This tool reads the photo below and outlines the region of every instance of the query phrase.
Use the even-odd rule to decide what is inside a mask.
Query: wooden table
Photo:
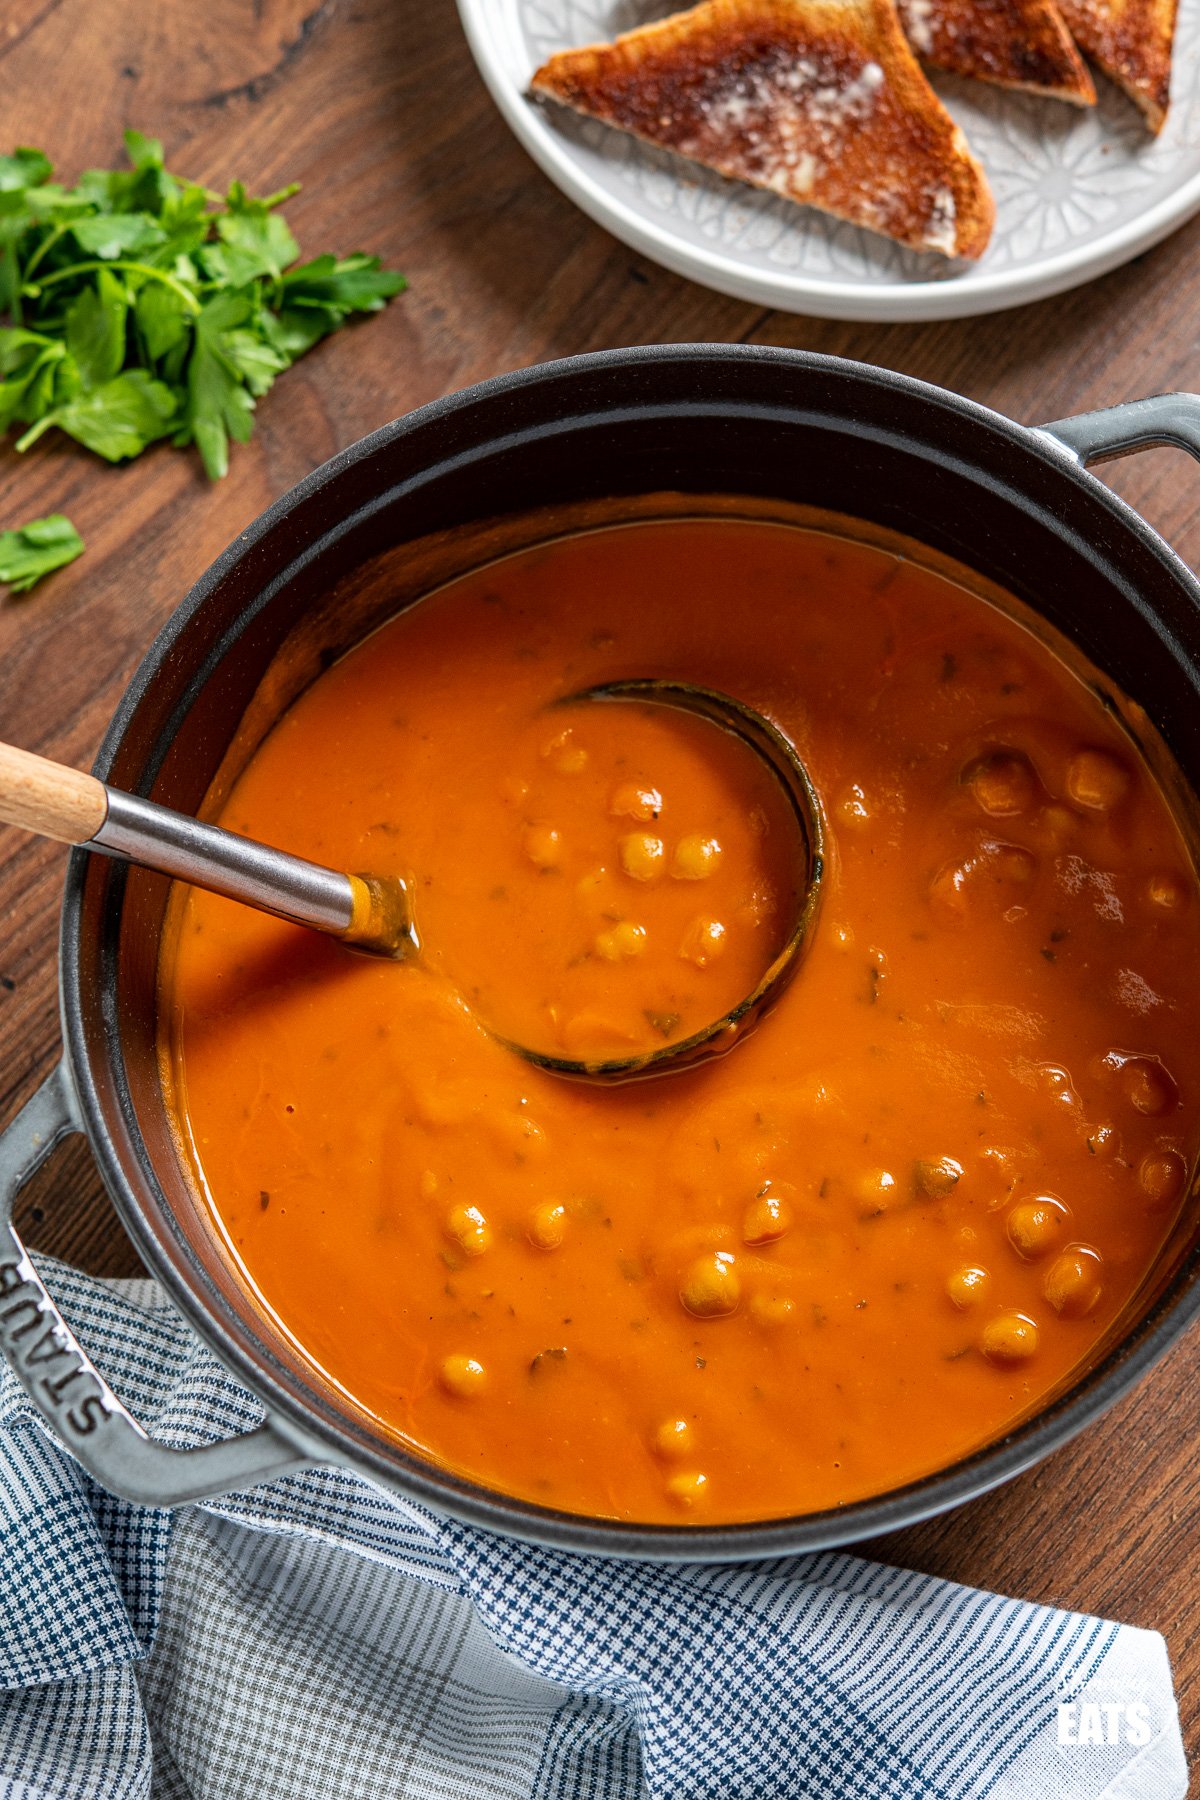
[[[0,24],[0,107],[5,143],[43,144],[65,175],[118,160],[126,123],[163,138],[171,165],[220,189],[236,176],[260,193],[302,180],[288,216],[306,251],[368,249],[407,272],[412,288],[381,317],[328,341],[290,373],[261,406],[257,431],[222,484],[207,485],[194,456],[160,448],[120,470],[46,440],[26,458],[0,454],[0,527],[56,509],[69,512],[89,544],[85,557],[28,599],[0,605],[0,737],[87,766],[120,692],[157,628],[206,565],[263,507],[331,453],[407,409],[496,372],[565,354],[639,342],[731,340],[801,346],[879,363],[945,385],[1031,423],[1153,391],[1200,384],[1200,313],[1187,299],[1200,221],[1127,268],[1061,299],[987,319],[916,327],[839,324],[780,314],[711,294],[646,263],[585,219],[537,171],[509,135],[475,74],[449,0],[166,0],[156,8],[123,0],[6,0]],[[871,1546],[874,1554],[954,1579],[1161,1629],[1170,1644],[1189,1754],[1200,1763],[1200,1457],[1200,1332],[1195,1331],[1135,1394],[1081,1439],[996,1496]],[[54,941],[63,856],[54,846],[0,832],[0,1117],[10,1116],[58,1057]],[[30,1242],[100,1273],[126,1273],[138,1266],[84,1151],[74,1142],[23,1200],[20,1223]],[[1111,481],[1194,564],[1200,557],[1200,470],[1175,453],[1154,452],[1111,468]]]

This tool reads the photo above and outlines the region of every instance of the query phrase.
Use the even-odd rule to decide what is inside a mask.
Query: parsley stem
[[[45,415],[31,426],[17,442],[14,448],[19,452],[23,452],[33,445],[44,432],[57,422],[55,415],[51,413]]]
[[[94,259],[75,264],[54,272],[35,285],[35,291],[40,292],[60,281],[86,273],[106,269],[132,272],[157,280],[172,290],[193,314],[200,314],[201,304],[185,285],[167,272],[139,262],[122,259]]]
[[[70,224],[60,224],[47,235],[31,256],[25,267],[22,286],[27,285],[33,272],[49,250],[57,242],[70,230]]]

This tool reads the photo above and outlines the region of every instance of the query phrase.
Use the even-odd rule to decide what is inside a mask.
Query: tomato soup
[[[1200,1046],[1188,1009],[1200,943],[1198,884],[1173,812],[1111,707],[1025,622],[912,554],[816,529],[718,517],[647,521],[558,538],[461,577],[402,612],[313,682],[262,741],[224,804],[220,822],[331,866],[411,878],[423,951],[410,963],[376,961],[203,892],[177,889],[161,970],[161,1059],[185,1158],[228,1256],[311,1374],[383,1434],[480,1483],[556,1508],[629,1520],[704,1523],[772,1518],[835,1506],[914,1480],[995,1439],[1085,1366],[1146,1278],[1182,1203],[1197,1150]],[[829,849],[818,920],[794,980],[757,1028],[725,1058],[654,1080],[607,1088],[549,1073],[508,1046],[588,1057],[669,1042],[726,1013],[771,963],[798,903],[795,832],[772,774],[714,726],[648,706],[565,701],[593,684],[652,676],[716,688],[762,711],[797,745],[820,798]]]

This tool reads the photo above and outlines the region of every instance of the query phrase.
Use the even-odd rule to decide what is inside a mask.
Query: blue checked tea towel
[[[13,1381],[0,1377],[0,1800],[653,1800],[1183,1800],[1188,1780],[1165,1646],[1159,1634],[997,1597],[836,1554],[736,1566],[665,1567],[585,1559],[523,1546],[439,1519],[345,1472],[319,1470],[173,1514],[133,1506],[101,1492],[44,1432]],[[47,1263],[47,1281],[105,1373],[154,1435],[185,1446],[250,1426],[260,1408],[220,1369],[149,1280],[104,1284]]]

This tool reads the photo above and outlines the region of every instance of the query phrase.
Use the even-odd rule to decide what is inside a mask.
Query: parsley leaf
[[[166,235],[150,215],[142,213],[99,213],[75,218],[71,223],[71,232],[80,249],[89,255],[113,261],[125,255],[137,255],[156,248],[165,241]]]
[[[230,440],[243,443],[251,434],[255,404],[291,364],[353,314],[376,312],[405,287],[403,278],[363,252],[340,258],[327,254],[301,264],[298,244],[279,210],[296,188],[256,199],[235,181],[223,199],[167,170],[160,141],[131,130],[125,134],[128,169],[84,171],[73,188],[53,182],[51,162],[40,149],[21,148],[0,157],[0,312],[11,322],[0,330],[0,433],[24,425],[16,447],[24,451],[49,429],[58,428],[107,460],[124,460],[164,437],[181,447],[195,443],[210,478],[227,472]]]
[[[228,437],[244,443],[251,434],[254,399],[243,381],[229,342],[231,330],[250,316],[251,304],[244,296],[224,293],[209,303],[194,322],[195,344],[189,367],[185,432],[198,444],[207,474],[214,480],[228,472]]]
[[[283,276],[279,291],[281,306],[319,308],[338,315],[337,323],[352,311],[379,311],[387,300],[405,287],[404,277],[396,273],[382,270],[379,258],[359,253],[339,260],[327,253]]]
[[[71,562],[83,552],[85,545],[70,520],[63,515],[57,514],[32,521],[21,527],[0,532],[0,581],[8,584],[13,594],[25,593],[47,574]]]
[[[285,222],[274,209],[281,199],[290,196],[294,188],[269,200],[255,200],[247,197],[240,183],[234,183],[227,196],[227,211],[216,218],[216,227],[228,265],[238,270],[235,284],[239,285],[263,275],[279,281],[285,268],[299,258],[299,246]],[[209,251],[207,261],[221,252]]]
[[[0,191],[22,190],[48,181],[53,168],[42,150],[30,148],[19,148],[11,155],[0,155]]]
[[[100,270],[96,287],[84,288],[71,303],[65,315],[65,335],[67,351],[73,359],[83,387],[91,388],[111,380],[121,369],[125,359],[127,298],[123,285],[107,270]]]
[[[64,342],[25,330],[0,330],[0,369],[6,377],[0,384],[0,430],[7,430],[15,423],[32,421],[54,406],[59,377],[68,358]]]
[[[189,334],[191,317],[183,296],[174,290],[149,280],[137,292],[134,307],[136,329],[141,336],[143,361],[149,364],[159,363],[171,351],[185,342]]]
[[[160,140],[149,138],[134,129],[127,129],[124,135],[125,148],[130,161],[136,171],[151,168],[161,170],[163,166],[163,147]]]
[[[177,400],[173,390],[141,369],[132,369],[69,400],[43,416],[18,442],[17,449],[27,448],[48,428],[56,426],[106,460],[117,462],[140,454],[151,442],[170,434],[176,424]]]

